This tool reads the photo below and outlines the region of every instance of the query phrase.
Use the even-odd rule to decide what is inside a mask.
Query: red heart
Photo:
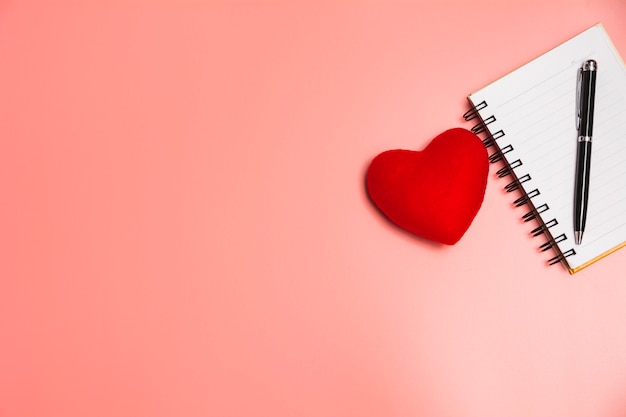
[[[482,204],[486,188],[489,165],[487,152],[481,140],[473,133],[461,128],[455,128],[446,131],[435,137],[423,151],[397,150],[385,151],[374,158],[367,171],[367,186],[370,197],[375,204],[393,223],[410,232],[427,239],[450,245],[457,243],[468,229]]]

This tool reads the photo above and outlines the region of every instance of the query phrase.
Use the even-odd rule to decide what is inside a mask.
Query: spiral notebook
[[[463,116],[467,120],[477,119],[472,131],[477,134],[483,134],[485,146],[495,149],[490,158],[492,162],[503,161],[505,166],[496,173],[500,177],[511,176],[512,180],[504,187],[508,192],[521,192],[521,197],[514,201],[515,206],[528,205],[527,213],[522,217],[526,221],[537,221],[539,225],[530,232],[535,236],[545,236],[545,242],[539,247],[543,251],[555,251],[546,261],[551,264],[561,263],[572,274],[626,245],[626,66],[602,24],[597,24],[519,68],[468,96],[472,108]],[[598,63],[590,189],[585,235],[582,244],[575,246],[573,236],[574,187],[576,146],[576,85],[578,70],[585,59],[595,59]]]

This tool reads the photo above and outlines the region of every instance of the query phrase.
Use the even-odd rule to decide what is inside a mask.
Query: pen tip
[[[576,245],[580,245],[582,242],[583,232],[581,231],[575,231],[575,243]]]

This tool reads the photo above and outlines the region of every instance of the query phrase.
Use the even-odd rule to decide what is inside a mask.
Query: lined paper
[[[483,121],[494,115],[495,121],[486,127],[493,133],[503,130],[504,136],[496,141],[501,150],[509,145],[514,149],[504,155],[507,165],[519,160],[522,164],[513,170],[518,179],[529,174],[532,179],[522,184],[523,192],[529,194],[535,190],[540,193],[531,200],[536,208],[546,205],[550,208],[539,215],[543,224],[558,223],[549,229],[552,237],[563,235],[567,238],[557,244],[561,254],[576,252],[565,259],[566,267],[573,273],[622,246],[626,243],[626,66],[602,25],[598,24],[467,97],[475,108],[484,101],[487,105],[478,111]],[[589,200],[586,228],[582,245],[574,245],[573,233],[574,187],[577,136],[576,121],[576,86],[578,70],[586,59],[594,59],[598,62]]]

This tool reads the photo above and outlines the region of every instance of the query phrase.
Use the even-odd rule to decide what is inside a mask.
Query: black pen
[[[593,128],[594,110],[597,64],[595,60],[586,60],[578,71],[577,90],[577,123],[578,135],[575,183],[574,208],[574,230],[575,242],[577,245],[581,244],[585,227],[588,204],[589,185],[591,162],[592,134]]]

